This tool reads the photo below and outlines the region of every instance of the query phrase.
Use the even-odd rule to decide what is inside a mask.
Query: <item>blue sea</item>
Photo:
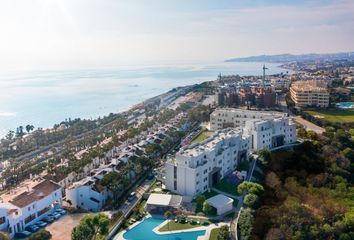
[[[115,69],[87,70],[51,71],[23,72],[0,74],[0,136],[4,136],[9,130],[13,130],[20,125],[32,124],[36,127],[49,128],[67,118],[94,118],[126,110],[131,106],[149,98],[167,91],[175,87],[193,84],[216,79],[218,74],[261,75],[263,63],[226,63],[222,62],[213,64],[194,64],[171,66],[120,67]],[[267,74],[286,72],[287,70],[279,68],[277,64],[267,64],[268,69]]]

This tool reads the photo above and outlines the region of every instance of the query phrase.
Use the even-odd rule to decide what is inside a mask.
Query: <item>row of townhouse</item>
[[[234,170],[239,162],[244,159],[248,159],[249,154],[265,147],[269,149],[290,145],[296,143],[296,126],[287,114],[272,112],[249,111],[243,110],[226,108],[228,109],[218,109],[213,112],[210,117],[210,128],[215,131],[214,135],[199,143],[183,147],[178,151],[174,157],[169,159],[165,165],[165,180],[166,188],[171,191],[178,194],[193,197],[206,191],[211,189],[216,183]]]
[[[7,193],[1,195],[0,208],[0,231],[9,233],[10,237],[13,238],[15,233],[24,231],[26,227],[39,221],[49,214],[54,212],[55,209],[62,206],[62,189],[60,185],[52,181],[38,177],[34,179],[29,179],[20,184],[17,188],[11,190]]]
[[[141,134],[135,141],[130,143],[126,142],[115,148],[114,149],[109,156],[109,160],[105,159],[104,163],[101,163],[99,167],[95,169],[91,169],[87,175],[79,181],[71,183],[65,190],[66,200],[70,203],[72,207],[84,209],[94,212],[100,211],[103,208],[107,201],[112,195],[107,189],[100,184],[100,182],[104,176],[106,174],[113,171],[119,171],[121,167],[130,162],[134,163],[137,158],[142,156],[146,156],[145,149],[148,144],[160,144],[162,140],[169,137],[167,133],[170,129],[178,130],[183,130],[184,125],[180,128],[176,128],[175,125],[182,120],[186,118],[186,114],[183,113],[178,115],[162,126],[157,125],[150,129],[145,133]],[[128,177],[133,180],[135,177],[135,172],[129,172]]]

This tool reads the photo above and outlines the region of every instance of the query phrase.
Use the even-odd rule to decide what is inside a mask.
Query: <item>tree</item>
[[[317,133],[312,130],[308,130],[310,131],[307,131],[307,137],[312,140],[317,140],[318,138]]]
[[[348,159],[352,161],[354,161],[354,150],[352,150],[352,149],[348,147],[346,148],[341,152],[343,156],[344,156]]]
[[[0,240],[10,240],[10,238],[6,233],[0,232]]]
[[[259,158],[262,163],[266,165],[271,159],[271,153],[267,148],[263,148],[258,151]]]
[[[266,176],[265,182],[267,186],[274,190],[276,194],[276,195],[279,199],[281,196],[281,182],[279,178],[274,172],[270,171]]]
[[[253,211],[249,208],[246,208],[242,210],[239,218],[238,225],[240,231],[240,235],[242,240],[246,240],[250,239],[253,228],[253,224],[254,218],[252,212]]]
[[[44,229],[40,230],[40,231],[35,233],[29,237],[29,240],[48,240],[52,238],[52,234],[48,231]]]
[[[170,223],[169,219],[171,218],[172,214],[170,211],[166,211],[164,214],[164,217],[167,219],[168,223],[167,222],[168,228],[168,232],[169,230],[169,223]]]
[[[6,136],[7,141],[8,140],[12,140],[15,135],[15,132],[11,130],[10,130]]]
[[[252,208],[256,206],[259,200],[258,196],[254,194],[250,193],[246,195],[244,199],[244,204],[247,206]]]
[[[205,202],[206,198],[204,195],[200,195],[196,197],[196,203],[199,205],[201,205]]]
[[[300,127],[297,131],[298,136],[302,138],[306,138],[307,136],[307,132],[305,128],[304,127]]]
[[[203,206],[203,211],[205,214],[209,214],[212,209],[212,206],[206,201],[204,201]]]
[[[32,125],[26,125],[26,128],[25,126],[27,133],[30,133],[34,128],[34,126]]]
[[[94,240],[99,239],[107,235],[109,231],[109,221],[108,217],[104,214],[94,214],[96,215],[91,214],[86,216],[80,220],[80,224],[76,227],[73,229],[72,236],[72,240]]]
[[[228,240],[230,239],[230,235],[229,226],[225,225],[223,226],[221,226],[219,232],[217,236],[217,240]]]
[[[278,228],[271,228],[268,232],[266,236],[265,240],[284,240],[285,238],[283,232]]]
[[[245,191],[249,192],[247,193],[252,193],[258,195],[262,194],[264,191],[264,190],[263,186],[257,183],[245,181],[238,185],[237,190],[239,194],[241,194]]]

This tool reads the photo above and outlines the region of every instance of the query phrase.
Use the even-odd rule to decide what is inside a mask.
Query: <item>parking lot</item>
[[[79,225],[80,219],[86,215],[88,215],[84,213],[79,213],[81,214],[68,214],[62,217],[49,225],[45,228],[48,231],[52,234],[52,239],[55,240],[70,240],[71,238],[71,233],[74,227],[78,225]]]

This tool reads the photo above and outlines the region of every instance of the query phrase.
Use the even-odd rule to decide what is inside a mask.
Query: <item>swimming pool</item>
[[[197,240],[198,236],[202,236],[206,234],[204,230],[200,231],[185,232],[181,233],[167,234],[159,235],[153,232],[152,230],[166,220],[163,219],[151,217],[147,218],[137,225],[123,234],[123,238],[127,240]]]
[[[335,105],[339,108],[344,109],[349,109],[354,108],[354,102],[340,102],[342,103],[338,103]]]

